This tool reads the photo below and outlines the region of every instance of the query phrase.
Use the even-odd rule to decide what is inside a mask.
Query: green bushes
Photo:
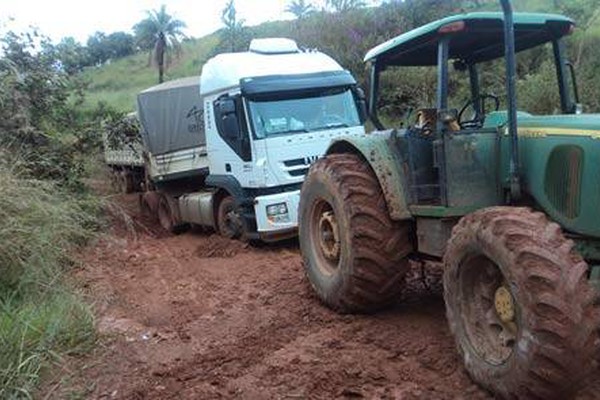
[[[97,225],[98,202],[91,198],[74,197],[50,182],[19,177],[14,166],[9,168],[5,163],[0,163],[0,398],[29,396],[37,381],[41,370],[50,362],[59,360],[60,354],[79,352],[94,342],[93,317],[91,311],[69,287],[68,278],[65,273],[73,261],[70,256],[73,250],[90,238]]]
[[[57,67],[57,49],[46,39],[33,32],[24,34],[8,33],[0,38],[2,49],[0,57],[0,398],[30,398],[42,371],[52,364],[59,364],[63,355],[84,351],[92,345],[95,339],[93,314],[70,284],[68,270],[76,262],[71,256],[91,238],[98,229],[101,201],[88,193],[83,183],[88,167],[101,147],[100,125],[107,118],[117,114],[102,104],[88,111],[82,108],[84,86],[80,79],[70,76]]]

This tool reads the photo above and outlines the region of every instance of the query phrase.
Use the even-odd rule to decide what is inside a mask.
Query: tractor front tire
[[[557,224],[549,221],[544,214],[526,208],[494,207],[478,211],[463,218],[454,229],[445,254],[444,293],[448,321],[466,368],[473,380],[500,397],[511,399],[567,399],[575,393],[588,375],[594,372],[594,357],[599,345],[598,333],[599,315],[596,292],[587,281],[588,266],[575,250],[573,241],[566,239]]]
[[[328,307],[340,312],[369,312],[389,305],[397,299],[402,287],[403,278],[409,267],[408,255],[412,253],[413,248],[410,223],[391,221],[382,190],[374,173],[364,160],[353,154],[333,154],[319,160],[311,167],[301,190],[299,228],[299,240],[307,277],[318,296]]]

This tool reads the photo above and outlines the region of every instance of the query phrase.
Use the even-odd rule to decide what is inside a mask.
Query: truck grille
[[[555,208],[567,218],[573,219],[579,216],[581,201],[581,191],[583,151],[580,147],[568,145],[566,146],[560,146],[554,149],[549,158],[546,170],[545,183],[545,191],[549,200]]]
[[[298,177],[305,176],[307,173],[311,164],[319,158],[316,155],[311,157],[299,158],[295,159],[287,160],[283,162],[283,168],[290,176],[294,177]]]

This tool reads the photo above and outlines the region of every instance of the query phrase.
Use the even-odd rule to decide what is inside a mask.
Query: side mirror
[[[230,98],[223,98],[216,101],[216,110],[218,114],[219,117],[223,117],[229,114],[234,114],[236,111],[236,107],[234,99]]]
[[[366,96],[362,88],[358,87],[355,90],[356,98],[356,102],[358,109],[359,116],[361,123],[365,123],[367,121],[368,117],[368,103],[366,97]]]
[[[216,119],[217,119],[219,127],[222,132],[222,135],[231,140],[236,140],[241,136],[240,128],[236,111],[236,104],[234,99],[226,97],[216,101],[215,106]]]

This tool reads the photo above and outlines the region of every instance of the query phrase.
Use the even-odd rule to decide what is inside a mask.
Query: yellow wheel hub
[[[331,211],[323,213],[319,222],[320,230],[320,245],[324,256],[331,261],[338,261],[340,254],[340,245],[338,227],[334,213]]]
[[[495,293],[494,299],[495,309],[498,316],[502,322],[506,323],[510,323],[514,321],[515,317],[515,308],[514,301],[513,297],[508,288],[504,286],[500,286]]]

